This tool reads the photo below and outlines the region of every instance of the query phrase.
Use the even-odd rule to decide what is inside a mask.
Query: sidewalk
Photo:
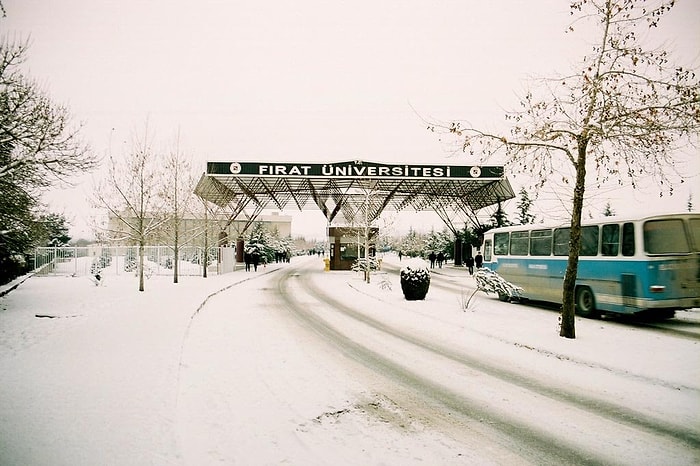
[[[431,273],[445,276],[463,278],[470,277],[469,270],[464,266],[455,266],[453,262],[450,261],[443,264],[441,268],[436,265],[435,267],[430,269]],[[382,256],[381,256],[383,264],[388,264],[395,267],[402,267],[405,262],[411,259],[404,257],[400,261],[397,254],[392,252],[393,253],[386,253]],[[426,259],[426,263],[430,263]]]

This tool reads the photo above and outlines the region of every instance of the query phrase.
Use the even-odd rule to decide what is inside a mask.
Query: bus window
[[[490,262],[492,259],[492,251],[491,247],[493,242],[489,239],[488,239],[484,241],[484,254],[483,254],[485,263],[486,262]]]
[[[644,250],[649,254],[662,254],[689,253],[690,249],[682,219],[665,219],[663,220],[652,220],[645,222],[643,227],[644,245]]]
[[[581,239],[580,256],[593,256],[598,254],[598,245],[599,231],[597,226],[587,226],[582,228]],[[559,228],[554,231],[553,242],[554,255],[561,256],[568,256],[569,250],[570,228]]]
[[[694,218],[689,220],[691,238],[693,239],[694,249],[692,249],[696,252],[700,252],[700,219]]]
[[[509,247],[509,233],[495,233],[494,236],[494,255],[507,255]]]
[[[548,229],[544,230],[534,230],[531,232],[530,255],[535,256],[548,256],[552,254],[552,230]]]
[[[598,226],[587,226],[582,228],[580,254],[580,256],[593,256],[598,255],[598,250],[599,230]]]
[[[529,247],[529,231],[519,231],[513,232],[511,234],[510,255],[528,255]]]
[[[604,256],[617,256],[619,248],[619,224],[607,224],[602,226],[602,231],[601,254]]]
[[[624,223],[622,231],[622,256],[634,256],[635,252],[634,223]]]
[[[570,235],[570,228],[559,228],[554,230],[553,239],[553,251],[554,255],[559,256],[566,256],[568,255]]]

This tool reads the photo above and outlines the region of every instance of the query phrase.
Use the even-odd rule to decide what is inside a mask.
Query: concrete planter
[[[421,265],[408,265],[401,269],[401,285],[402,291],[406,300],[422,300],[426,297],[430,284],[430,273],[428,268]]]

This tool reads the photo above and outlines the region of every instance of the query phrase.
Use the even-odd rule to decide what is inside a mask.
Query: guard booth
[[[350,270],[357,259],[365,257],[365,233],[368,232],[369,237],[367,242],[369,246],[368,252],[370,257],[376,256],[376,241],[378,237],[379,229],[376,227],[367,228],[363,227],[328,227],[328,236],[330,260],[330,270]]]

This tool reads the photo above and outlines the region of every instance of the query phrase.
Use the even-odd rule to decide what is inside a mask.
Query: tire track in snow
[[[453,393],[415,373],[409,371],[370,349],[360,345],[311,312],[308,306],[296,305],[294,296],[287,291],[289,279],[293,276],[299,278],[298,283],[319,300],[331,306],[334,310],[375,329],[411,344],[424,350],[528,391],[622,425],[681,443],[693,450],[700,448],[700,437],[692,430],[632,410],[602,399],[584,396],[580,393],[567,392],[548,386],[540,381],[517,372],[505,370],[449,348],[398,330],[368,316],[337,300],[314,285],[305,273],[289,273],[280,278],[279,289],[292,310],[311,327],[320,334],[339,345],[342,349],[361,361],[374,367],[376,371],[415,388],[448,407],[472,419],[484,419],[510,437],[521,439],[530,447],[549,457],[552,453],[552,442],[565,453],[558,460],[580,464],[594,464],[606,461],[581,450],[575,445],[562,445],[562,439],[555,439],[543,432],[539,432],[531,425],[522,425],[512,419],[502,419],[476,405],[458,394]]]
[[[331,326],[311,311],[309,305],[300,303],[289,289],[291,278],[299,279],[300,285],[309,287],[311,293],[338,310],[353,312],[350,308],[315,290],[308,283],[303,273],[289,271],[278,280],[278,291],[288,307],[304,325],[331,342],[350,358],[370,367],[379,374],[419,393],[422,398],[429,398],[436,404],[446,407],[451,412],[447,413],[447,418],[456,413],[471,421],[471,425],[479,425],[481,428],[496,432],[495,436],[503,448],[510,449],[526,458],[534,464],[550,464],[554,465],[567,464],[594,465],[610,464],[607,459],[599,458],[592,452],[582,450],[562,439],[554,439],[535,426],[524,424],[510,418],[502,418],[465,398],[395,363],[388,358],[362,345]],[[520,443],[513,446],[513,439],[517,439]],[[556,440],[556,448],[551,447]]]
[[[575,358],[541,348],[525,346],[516,341],[507,339],[492,333],[481,332],[477,330],[472,329],[473,332],[483,336],[503,342],[505,344],[523,347],[543,355],[553,357],[561,360],[565,360],[577,365],[590,368],[603,370],[610,373],[633,379],[636,379],[644,383],[660,385],[675,390],[685,390],[697,392],[697,388],[691,386],[674,383],[661,379],[623,371],[618,368],[609,366],[597,361],[587,360]],[[436,274],[440,280],[446,280],[448,284],[440,283],[433,278],[431,281],[431,287],[435,287],[449,292],[464,292],[465,289],[471,292],[473,288],[461,288],[444,275]],[[626,327],[627,324],[610,321],[605,321],[606,325]],[[382,300],[378,297],[358,290],[358,292],[373,299]],[[529,304],[539,309],[551,310],[551,307],[545,307]],[[673,333],[674,337],[679,335],[671,332],[659,332],[662,333]],[[398,277],[399,273],[397,268],[394,272]],[[513,305],[526,305],[528,304],[512,304]]]

